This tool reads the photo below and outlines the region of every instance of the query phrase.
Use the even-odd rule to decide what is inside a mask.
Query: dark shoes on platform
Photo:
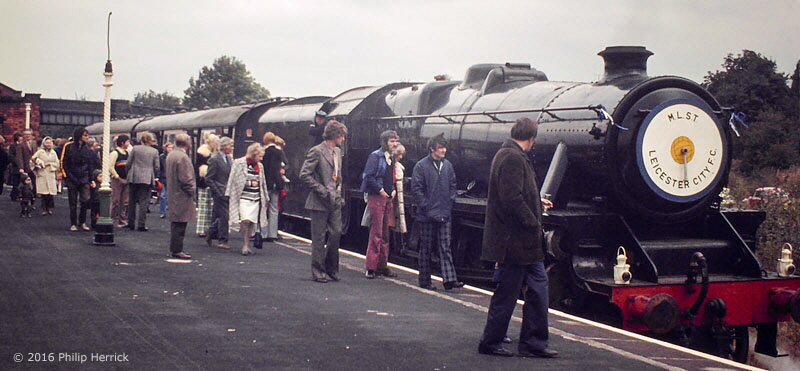
[[[555,358],[558,356],[558,352],[550,349],[543,349],[541,350],[533,350],[519,351],[518,354],[521,357],[527,357],[548,358]]]
[[[389,278],[397,277],[397,274],[393,272],[387,268],[383,269],[371,270],[366,270],[365,277],[368,279],[373,279],[377,277],[378,276],[391,277]]]
[[[445,290],[450,290],[463,287],[465,285],[463,282],[457,281],[452,281],[450,282],[445,282],[443,285]]]
[[[150,230],[147,227],[141,226],[136,229],[137,231],[146,232]]]
[[[191,256],[188,254],[183,252],[179,252],[177,253],[173,253],[170,255],[174,258],[181,259],[187,259],[185,260],[191,259]]]
[[[328,280],[331,281],[337,282],[340,281],[340,277],[339,279],[338,274],[328,274]]]
[[[487,347],[479,346],[478,351],[481,354],[506,357],[513,357],[514,353],[502,347],[496,348],[497,349],[492,349]]]
[[[420,285],[421,288],[432,291],[436,291],[436,287],[431,284],[426,284],[428,285]]]
[[[387,268],[385,269],[380,269],[376,271],[375,272],[376,275],[384,276],[385,277],[394,278],[398,276],[397,274]]]

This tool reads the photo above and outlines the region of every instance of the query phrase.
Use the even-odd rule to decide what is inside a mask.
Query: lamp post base
[[[96,245],[111,246],[115,246],[114,237],[114,228],[113,221],[110,216],[111,191],[110,187],[102,187],[99,189],[100,209],[100,217],[97,222],[95,228],[95,232],[93,244]]]
[[[114,237],[114,228],[113,223],[103,223],[101,224],[99,220],[95,227],[95,231],[93,244],[96,245],[111,246],[115,246]]]

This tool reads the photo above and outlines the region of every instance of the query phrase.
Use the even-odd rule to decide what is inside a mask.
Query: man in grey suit
[[[229,198],[225,196],[226,188],[231,170],[232,159],[231,154],[233,150],[233,140],[228,137],[222,137],[219,142],[219,150],[208,160],[208,169],[205,178],[206,183],[213,199],[213,206],[211,218],[211,226],[206,235],[206,242],[210,247],[214,238],[218,239],[219,244],[216,247],[223,249],[230,249],[228,242]]]
[[[323,142],[309,149],[299,175],[301,181],[311,189],[304,207],[311,212],[312,266],[312,279],[317,282],[324,283],[329,280],[338,281],[339,258],[338,250],[342,228],[342,222],[341,209],[343,205],[341,172],[342,168],[342,153],[340,148],[347,134],[347,127],[333,119],[325,127],[323,134]]]
[[[144,133],[141,137],[141,144],[133,147],[129,152],[128,160],[126,165],[127,173],[127,180],[130,185],[129,187],[128,227],[133,231],[138,223],[138,231],[147,231],[145,224],[146,218],[146,214],[150,196],[151,187],[159,172],[160,166],[159,155],[158,150],[152,147],[154,139],[151,133]]]

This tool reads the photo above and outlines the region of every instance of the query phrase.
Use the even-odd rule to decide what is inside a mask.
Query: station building
[[[68,138],[76,127],[87,126],[93,123],[103,121],[103,101],[72,100],[68,99],[43,98],[37,93],[26,93],[12,88],[0,82],[0,133],[9,143],[14,132],[24,130],[26,126],[26,120],[27,110],[30,110],[29,126],[35,136],[44,135]],[[111,106],[111,120],[148,115],[158,115],[169,113],[171,110],[133,104],[129,100],[112,99]]]

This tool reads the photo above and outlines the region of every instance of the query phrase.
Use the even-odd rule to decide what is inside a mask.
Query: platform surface
[[[68,232],[68,209],[64,196],[57,197],[55,216],[42,217],[35,211],[32,219],[18,218],[18,206],[0,195],[0,316],[0,369],[141,369],[442,370],[516,370],[542,368],[561,370],[739,369],[735,366],[557,315],[550,315],[551,347],[561,353],[558,359],[501,358],[478,354],[477,345],[486,317],[489,295],[464,288],[456,291],[429,291],[416,288],[416,275],[398,270],[399,278],[364,279],[362,258],[342,253],[340,281],[322,284],[311,281],[309,244],[286,237],[251,256],[239,255],[240,236],[232,237],[230,251],[207,247],[203,239],[194,234],[194,223],[190,223],[185,241],[186,251],[194,256],[189,263],[168,262],[169,224],[155,213],[148,214],[149,233],[116,229],[116,246],[92,246],[92,232]],[[518,308],[508,333],[517,339],[521,317]],[[516,341],[507,347],[516,351]]]

